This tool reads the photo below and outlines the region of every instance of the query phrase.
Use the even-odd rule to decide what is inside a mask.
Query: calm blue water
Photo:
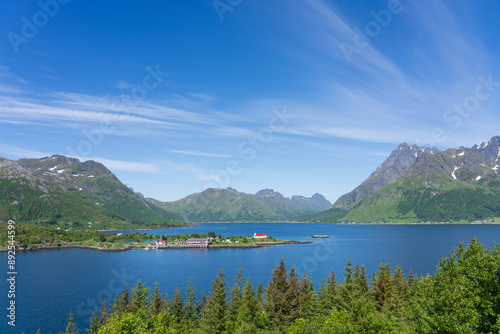
[[[57,333],[65,329],[67,314],[72,310],[81,333],[85,333],[93,309],[105,299],[109,300],[128,282],[132,286],[139,278],[151,286],[158,282],[162,291],[171,295],[177,286],[183,292],[190,277],[198,292],[209,292],[211,283],[221,268],[225,271],[228,284],[232,285],[239,263],[255,286],[262,280],[266,286],[275,265],[282,257],[288,266],[294,265],[298,271],[311,273],[318,284],[333,267],[339,279],[348,257],[356,264],[365,264],[369,278],[372,272],[377,270],[380,263],[390,263],[392,267],[400,264],[406,273],[410,269],[419,274],[433,273],[441,256],[445,256],[461,241],[468,243],[475,235],[483,244],[490,245],[500,241],[500,226],[496,225],[339,225],[317,224],[249,224],[203,224],[189,228],[169,229],[149,232],[154,234],[206,233],[210,231],[227,236],[234,235],[249,235],[255,232],[267,234],[279,239],[306,241],[314,241],[314,244],[294,245],[283,245],[265,248],[245,249],[174,249],[147,252],[141,249],[126,252],[112,253],[78,249],[41,251],[17,254],[16,310],[17,316],[15,329],[7,325],[7,284],[6,279],[0,281],[0,291],[3,313],[0,324],[0,333],[35,333],[39,327],[43,333]],[[329,234],[332,239],[311,239],[313,234]],[[7,274],[7,253],[1,253],[0,258]]]

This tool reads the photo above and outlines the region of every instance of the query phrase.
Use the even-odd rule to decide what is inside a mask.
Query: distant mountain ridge
[[[255,221],[280,221],[289,220],[302,215],[316,213],[326,209],[332,204],[321,195],[317,193],[310,198],[299,196],[294,196],[287,198],[278,192],[271,189],[265,189],[258,192],[255,195],[243,193],[231,188],[223,189],[215,189],[211,188],[199,193],[193,194],[174,202],[162,202],[149,198],[147,200],[156,205],[176,214],[186,220],[192,222],[231,222],[242,221],[246,222]]]
[[[500,157],[500,136],[495,136],[488,141],[470,148],[461,147],[444,151],[409,145],[403,143],[359,186],[349,193],[340,197],[329,210],[316,215],[302,218],[310,221],[337,221],[341,220],[369,222],[398,220],[417,221],[472,221],[500,217],[500,178],[498,172]]]
[[[59,155],[38,159],[21,159],[17,161],[0,158],[0,221],[13,218],[23,221],[44,222],[105,221],[114,220],[142,224],[176,223],[181,222],[177,216],[147,202],[124,185],[103,165],[94,161],[81,162],[77,159]]]

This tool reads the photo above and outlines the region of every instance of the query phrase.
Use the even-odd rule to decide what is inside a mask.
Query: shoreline
[[[100,247],[76,245],[66,245],[62,244],[61,246],[46,246],[42,245],[38,246],[33,246],[25,248],[16,248],[16,252],[24,252],[39,251],[50,250],[73,249],[86,249],[107,252],[124,252],[136,249],[144,249],[147,247],[151,247],[151,245],[133,245],[118,249],[111,249]],[[206,247],[181,247],[173,246],[169,247],[167,246],[159,247],[158,250],[179,249],[207,249],[214,248],[212,249],[231,248],[254,248],[269,247],[278,245],[293,244],[309,244],[314,242],[308,241],[298,241],[285,240],[277,242],[259,242],[243,245],[236,244],[226,245],[214,245]],[[8,249],[2,248],[0,252],[8,252]]]

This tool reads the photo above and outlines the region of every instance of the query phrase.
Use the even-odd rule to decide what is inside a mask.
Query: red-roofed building
[[[258,233],[254,233],[254,238],[267,238],[267,235],[266,234]]]

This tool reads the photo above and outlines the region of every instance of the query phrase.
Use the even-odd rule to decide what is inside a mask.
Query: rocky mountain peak
[[[0,178],[8,178],[6,179],[23,177],[30,180],[33,179],[33,175],[32,171],[22,166],[15,161],[4,158],[0,158]]]
[[[331,205],[331,203],[322,195],[318,193],[315,193],[311,198],[311,200],[319,204],[320,205],[327,207],[330,207]]]
[[[106,177],[115,178],[114,174],[110,171],[101,163],[91,160],[82,162],[78,159],[56,154],[49,157],[44,157],[40,159],[19,159],[17,162],[23,167],[31,170],[37,174],[42,174],[48,176],[62,176],[67,175],[93,177]]]
[[[491,160],[496,163],[500,163],[500,136],[495,136],[490,139],[490,140],[479,145],[474,145],[471,149],[476,149],[479,154],[486,158]]]
[[[350,209],[359,202],[377,190],[394,181],[412,165],[416,162],[418,157],[427,154],[432,155],[440,151],[435,148],[430,148],[413,145],[411,146],[406,143],[401,143],[379,167],[359,186],[349,193],[341,196],[334,204],[333,207],[348,210]]]
[[[265,189],[258,191],[255,195],[255,196],[260,197],[276,196],[280,196],[283,197],[283,195],[278,192],[277,192],[272,189]]]

